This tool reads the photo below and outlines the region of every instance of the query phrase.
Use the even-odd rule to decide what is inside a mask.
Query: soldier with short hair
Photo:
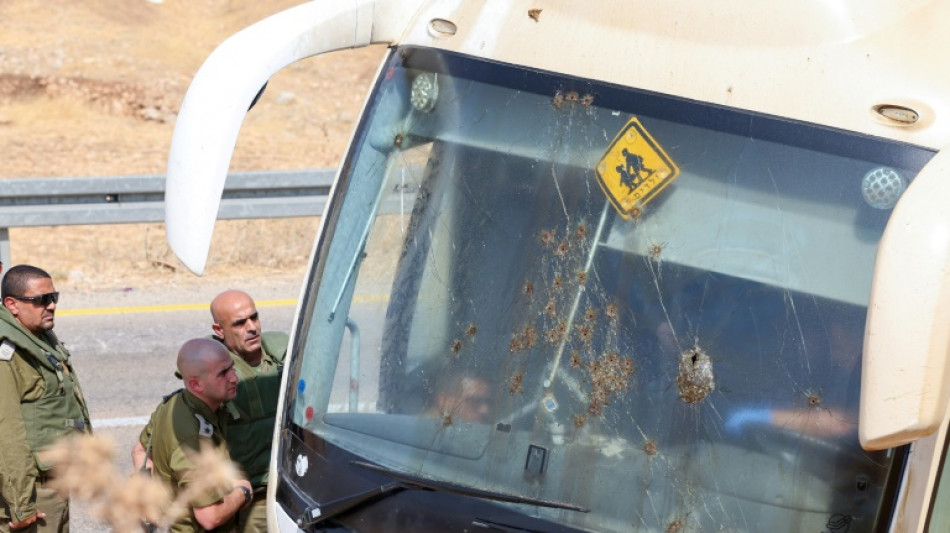
[[[54,466],[44,454],[58,439],[71,434],[91,432],[90,418],[69,353],[53,332],[55,313],[59,296],[48,273],[31,265],[17,265],[7,270],[0,285],[0,297],[4,303],[0,310],[0,533],[6,533],[12,530],[69,532],[69,502],[48,486]]]
[[[136,450],[141,449],[140,459],[150,450],[153,474],[168,484],[177,495],[199,483],[205,472],[199,471],[192,459],[194,453],[201,451],[202,444],[207,444],[228,456],[224,435],[227,414],[222,408],[225,402],[234,398],[237,391],[237,377],[233,369],[234,365],[227,349],[220,343],[207,337],[186,341],[178,353],[177,366],[185,388],[166,398],[153,413],[149,424],[141,434]],[[251,483],[243,478],[225,493],[210,489],[191,498],[189,504],[190,512],[172,525],[171,531],[178,533],[210,531],[220,527],[222,532],[232,530],[238,512],[250,505],[252,498]]]
[[[266,497],[271,447],[276,416],[282,367],[288,344],[288,336],[281,332],[263,332],[255,303],[247,293],[237,290],[227,290],[216,296],[211,303],[213,341],[229,351],[239,383],[235,397],[224,404],[227,414],[225,438],[230,456],[244,471],[252,486],[253,503],[240,511],[237,522],[237,531],[244,533],[267,533]],[[132,460],[136,469],[149,468],[151,459],[147,453],[147,437],[154,428],[151,420],[142,433],[142,437],[132,450]]]
[[[215,297],[211,303],[214,337],[230,350],[239,382],[236,397],[225,405],[230,413],[226,438],[232,459],[244,469],[253,487],[254,503],[239,514],[238,531],[242,533],[267,533],[266,496],[271,448],[276,417],[282,367],[288,343],[288,336],[281,332],[263,332],[255,303],[247,293],[237,290],[227,290]]]

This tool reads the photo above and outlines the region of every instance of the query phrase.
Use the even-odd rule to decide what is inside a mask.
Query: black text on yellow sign
[[[611,203],[624,218],[638,218],[642,212],[642,208],[678,175],[680,170],[635,117],[628,121],[614,139],[598,164],[596,170],[598,181]]]

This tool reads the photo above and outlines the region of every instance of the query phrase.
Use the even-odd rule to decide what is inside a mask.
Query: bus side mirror
[[[950,392],[950,207],[950,150],[939,151],[921,171],[900,199],[889,220],[877,251],[865,334],[862,372],[859,431],[861,445],[868,450],[879,450],[903,445],[931,434],[938,428],[946,415]]]
[[[166,233],[169,244],[181,261],[192,271],[200,275],[205,268],[213,230],[233,150],[245,115],[270,77],[280,69],[300,59],[336,50],[365,46],[374,42],[391,43],[401,34],[422,0],[355,0],[348,2],[333,0],[314,0],[273,15],[233,35],[215,49],[196,74],[184,98],[175,127],[170,150],[166,183],[165,206]]]

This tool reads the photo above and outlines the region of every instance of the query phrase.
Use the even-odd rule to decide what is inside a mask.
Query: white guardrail
[[[164,199],[165,179],[164,175],[133,175],[128,176],[33,178],[14,178],[0,179],[0,260],[7,266],[11,265],[9,228],[68,225],[90,225],[158,222],[164,221]],[[291,171],[236,172],[228,175],[218,213],[218,219],[280,218],[322,215],[336,169],[311,169]]]

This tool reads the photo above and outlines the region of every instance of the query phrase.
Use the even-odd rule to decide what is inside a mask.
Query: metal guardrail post
[[[13,264],[10,250],[9,229],[16,227],[117,224],[160,222],[164,220],[164,199],[165,177],[160,175],[131,175],[127,176],[27,178],[0,179],[0,257],[6,269]],[[309,169],[289,171],[234,172],[228,175],[217,215],[217,219],[243,219],[318,216],[322,215],[336,171],[332,169]]]
[[[5,227],[0,227],[0,261],[5,269],[12,265],[11,260],[10,249],[9,230]]]

